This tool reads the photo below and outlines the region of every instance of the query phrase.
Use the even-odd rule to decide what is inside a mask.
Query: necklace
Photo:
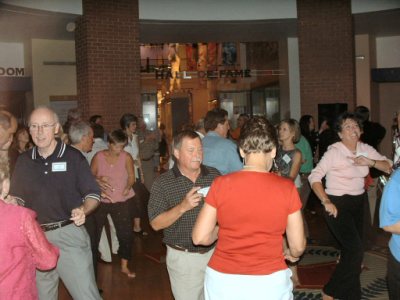
[[[261,168],[257,166],[251,165],[245,165],[244,164],[243,169],[249,169],[247,170],[252,171],[261,172],[267,173],[269,172],[265,169]]]

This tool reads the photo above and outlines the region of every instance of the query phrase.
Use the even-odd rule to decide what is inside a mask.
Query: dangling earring
[[[247,165],[246,164],[246,160],[244,156],[243,158],[243,166]]]

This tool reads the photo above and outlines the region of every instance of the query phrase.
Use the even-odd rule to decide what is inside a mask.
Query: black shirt
[[[54,151],[49,157],[45,158],[41,157],[36,146],[20,155],[17,160],[11,182],[10,194],[24,201],[24,206],[33,210],[37,213],[39,224],[61,221],[70,219],[72,209],[79,207],[85,199],[89,197],[100,200],[100,189],[95,179],[85,158],[77,149],[73,148],[58,140],[57,145]]]

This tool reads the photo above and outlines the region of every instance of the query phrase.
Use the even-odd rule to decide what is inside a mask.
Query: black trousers
[[[396,300],[400,299],[400,262],[396,260],[391,253],[389,255],[387,267],[387,279],[389,291],[389,299],[392,300]]]
[[[107,214],[110,214],[114,223],[118,240],[120,245],[119,247],[118,254],[121,258],[125,259],[130,260],[132,255],[132,248],[133,238],[131,218],[131,214],[130,210],[131,208],[130,201],[132,200],[128,200],[124,202],[110,203],[101,203],[94,215],[96,220],[97,232],[98,236],[101,236],[102,227],[103,228],[107,221]]]
[[[332,276],[327,284],[323,288],[324,293],[337,299],[356,300],[361,300],[361,285],[360,281],[361,267],[363,259],[363,202],[366,198],[364,194],[356,196],[347,195],[339,196],[329,196],[332,203],[336,205],[338,213],[336,218],[329,216],[325,211],[324,216],[329,228],[339,243],[341,252],[340,259]]]
[[[90,238],[92,255],[93,263],[95,277],[97,280],[97,265],[98,253],[99,237],[97,231],[96,220],[94,216],[94,212],[86,217],[85,226]]]
[[[145,218],[147,215],[147,205],[149,197],[149,192],[145,186],[145,185],[138,181],[137,180],[133,186],[133,189],[135,193],[135,195],[131,200],[130,198],[131,208],[131,217],[134,218]]]

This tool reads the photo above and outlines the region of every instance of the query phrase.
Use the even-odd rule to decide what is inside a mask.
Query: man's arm
[[[100,202],[100,199],[95,198],[92,196],[87,196],[80,207],[76,208],[71,211],[71,216],[70,220],[71,220],[76,224],[74,225],[80,226],[84,224],[86,220],[86,215],[87,215],[91,213],[96,209]]]
[[[86,160],[82,156],[82,159],[78,165],[77,172],[78,170],[78,176],[77,187],[81,194],[84,199],[82,203],[79,207],[75,208],[71,211],[71,216],[70,220],[74,221],[77,226],[84,225],[86,216],[92,212],[96,209],[100,202],[100,198],[101,192],[100,188],[96,181]]]
[[[237,147],[232,141],[231,149],[230,147],[229,151],[224,154],[228,157],[229,165],[229,169],[228,173],[229,173],[241,170],[243,168],[243,164],[240,158]]]
[[[392,225],[384,226],[382,227],[384,231],[385,231],[395,234],[400,234],[400,219],[398,222]]]
[[[202,198],[202,195],[196,192],[201,188],[199,187],[193,187],[185,196],[185,197],[179,204],[168,210],[160,214],[152,220],[151,219],[150,224],[153,229],[157,231],[168,227],[175,223],[184,213],[198,206]]]
[[[390,179],[386,185],[382,196],[380,208],[380,227],[384,230],[391,233],[396,234],[400,234],[400,202],[398,201],[400,193],[400,171],[398,168]]]

